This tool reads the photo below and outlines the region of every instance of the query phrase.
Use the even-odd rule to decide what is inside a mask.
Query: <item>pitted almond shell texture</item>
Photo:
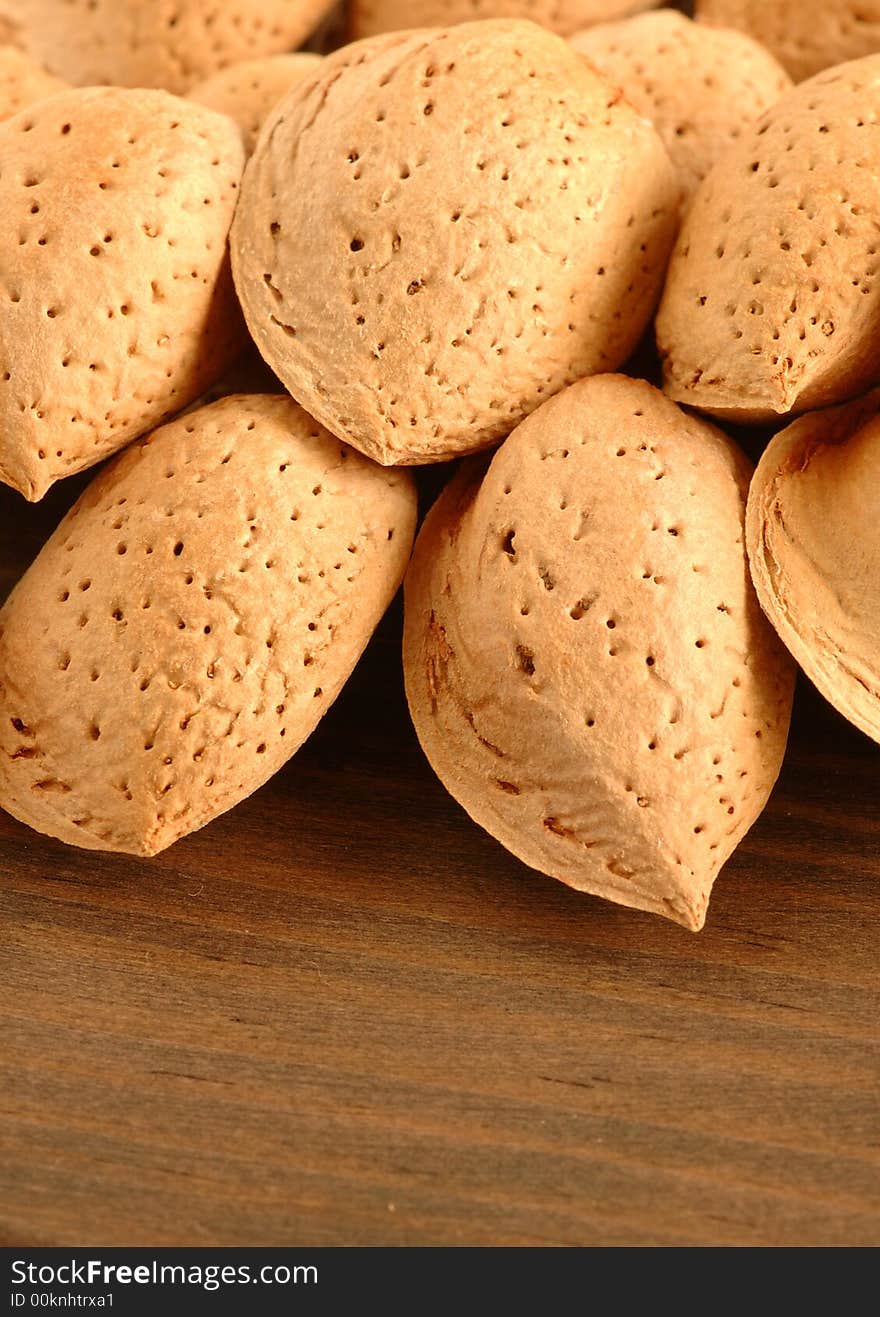
[[[0,346],[0,478],[34,501],[57,479],[93,465],[204,393],[242,351],[246,338],[229,272],[227,239],[244,160],[241,136],[231,120],[164,92],[99,88],[66,91],[36,104],[0,125]]]
[[[737,28],[750,34],[770,50],[788,70],[796,81],[801,81],[828,67],[880,51],[880,0],[770,0],[696,0],[696,15],[703,22]]]
[[[528,22],[488,21],[374,38],[342,49],[285,97],[267,122],[247,170],[232,235],[233,271],[249,328],[265,359],[301,404],[335,434],[386,465],[435,462],[495,444],[541,402],[577,378],[621,365],[632,352],[653,312],[678,220],[679,187],[675,171],[655,131],[564,40]]]
[[[319,56],[306,52],[268,56],[243,62],[222,70],[190,89],[187,97],[218,112],[227,114],[239,124],[243,134],[247,153],[252,153],[265,119],[285,93],[303,77],[315,71],[321,61]]]
[[[336,698],[398,586],[408,559],[415,522],[415,494],[407,475],[381,470],[328,435],[290,399],[239,395],[177,420],[130,448],[95,480],[59,527],[0,612],[0,805],[28,825],[65,842],[86,848],[152,855],[213,819],[257,789],[292,756]]]
[[[0,120],[5,120],[31,104],[65,89],[67,84],[47,72],[15,46],[0,44]]]
[[[461,22],[494,18],[515,18],[531,20],[563,35],[568,35],[591,24],[609,21],[651,8],[661,0],[351,0],[351,30],[354,40],[384,32],[422,26],[446,26]]]
[[[685,193],[689,197],[721,155],[742,136],[743,129],[790,90],[793,82],[779,63],[750,36],[728,29],[711,29],[696,24],[676,10],[665,9],[610,24],[602,24],[574,35],[571,45],[620,86],[631,103],[654,124],[674,164],[679,168]]]
[[[880,54],[832,69],[795,88],[747,130],[698,189],[684,223],[671,264],[657,323],[658,344],[665,359],[665,389],[673,399],[719,416],[750,422],[825,407],[862,394],[880,379],[880,199],[873,180],[880,166],[880,58]]]
[[[332,0],[197,0],[0,0],[0,15],[11,22],[17,44],[48,69],[76,85],[108,84],[133,87],[154,87],[181,93],[220,69],[248,59],[290,51],[301,45],[335,5]]]
[[[880,743],[880,391],[857,402],[801,418],[774,438],[759,464],[749,499],[747,539],[754,581],[764,609],[801,667],[835,708],[870,737]]]
[[[498,451],[481,485],[482,459],[468,463],[428,516],[407,578],[404,656],[408,698],[418,737],[441,780],[474,819],[527,864],[581,890],[700,929],[716,874],[763,809],[778,774],[787,740],[794,668],[763,615],[750,581],[742,533],[750,465],[735,446],[706,422],[685,414],[645,382],[605,375],[583,381],[554,398],[524,423]]]

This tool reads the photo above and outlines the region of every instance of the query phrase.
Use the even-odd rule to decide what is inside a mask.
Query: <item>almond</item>
[[[292,756],[336,698],[402,579],[415,526],[415,495],[406,475],[382,471],[329,436],[289,399],[239,395],[177,420],[131,448],[96,479],[61,524],[0,612],[0,806],[43,833],[81,847],[151,856],[213,819],[257,789]]]
[[[746,131],[696,192],[672,260],[657,324],[658,343],[665,358],[666,391],[676,400],[711,413],[743,421],[761,421],[834,404],[864,392],[880,379],[880,198],[873,179],[880,166],[880,147],[873,132],[880,112],[880,54],[833,69],[795,88]]]
[[[696,931],[703,924],[712,883],[722,866],[764,807],[782,764],[790,716],[794,670],[758,605],[749,577],[742,533],[750,466],[737,447],[706,422],[689,416],[644,382],[607,375],[580,382],[541,407],[498,451],[481,485],[482,460],[467,464],[425,522],[407,579],[404,654],[408,698],[417,733],[437,774],[471,816],[524,862],[584,892],[668,917]]]
[[[434,462],[492,445],[549,396],[585,374],[616,367],[628,359],[652,313],[677,223],[679,190],[675,172],[654,130],[564,40],[529,23],[489,21],[382,37],[344,48],[290,92],[267,122],[246,173],[232,239],[235,280],[252,335],[268,363],[293,395],[333,433],[385,464]]]
[[[0,126],[0,211],[5,219],[0,231],[0,478],[36,501],[56,479],[92,465],[196,398],[223,373],[243,347],[245,337],[228,268],[227,239],[244,158],[239,133],[230,119],[161,92],[104,88],[66,91],[33,105]]]
[[[650,8],[661,0],[351,0],[351,31],[356,38],[417,26],[444,26],[477,19],[502,18],[530,19],[563,35],[568,35],[591,24],[607,21]]]
[[[756,38],[775,55],[797,81],[803,80],[828,67],[880,51],[880,2],[876,0],[770,0],[696,0],[696,17],[705,22],[738,28]]]
[[[9,45],[0,45],[0,120],[5,120],[31,104],[66,88],[67,84],[48,73],[15,46]]]
[[[263,122],[284,94],[302,78],[316,69],[320,62],[320,56],[305,52],[274,55],[243,62],[222,70],[190,89],[188,98],[233,118],[242,130],[248,155],[252,153]]]
[[[753,39],[734,30],[702,28],[677,11],[665,9],[612,24],[599,25],[571,37],[571,45],[620,86],[632,104],[653,123],[680,173],[685,196],[689,197],[724,151],[739,139],[745,126],[792,88],[791,80],[779,63]]]
[[[754,581],[763,607],[800,666],[834,707],[875,741],[880,742],[880,391],[853,404],[802,418],[776,436],[760,461],[749,499],[747,539]]]
[[[133,87],[156,87],[181,93],[219,69],[250,58],[289,51],[302,44],[321,20],[334,8],[334,0],[224,0],[222,6],[214,0],[0,0],[0,15],[11,21],[18,45],[47,68],[77,85],[105,83]]]

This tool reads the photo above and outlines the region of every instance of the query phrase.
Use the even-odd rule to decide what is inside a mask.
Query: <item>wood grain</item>
[[[785,776],[766,814],[720,879],[702,936],[577,895],[521,866],[467,820],[433,777],[418,749],[402,703],[396,610],[383,627],[349,688],[306,749],[269,786],[234,812],[151,862],[70,851],[0,817],[0,1242],[21,1244],[238,1244],[875,1245],[880,1243],[880,1051],[878,751],[804,688]],[[21,571],[78,487],[73,482],[35,510],[0,492],[0,559],[6,585]]]

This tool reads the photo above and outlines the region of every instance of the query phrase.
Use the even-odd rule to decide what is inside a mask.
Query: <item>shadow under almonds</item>
[[[768,812],[721,877],[703,935],[574,893],[520,865],[468,820],[429,771],[408,723],[399,671],[399,606],[392,610],[341,699],[302,752],[264,789],[232,813],[150,862],[71,851],[0,820],[2,946],[0,1220],[10,1236],[30,1242],[130,1244],[635,1243],[876,1243],[876,1065],[870,1061],[879,1001],[876,961],[880,915],[874,750],[807,694],[783,782]]]

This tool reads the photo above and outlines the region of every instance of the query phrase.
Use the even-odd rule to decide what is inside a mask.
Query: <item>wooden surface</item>
[[[880,974],[880,824],[877,812],[880,751],[839,721],[812,692],[802,692],[791,755],[773,804],[720,879],[703,935],[580,896],[522,867],[465,818],[424,764],[404,712],[397,654],[399,617],[390,616],[347,692],[308,746],[271,785],[231,814],[152,862],[79,854],[0,817],[0,1242],[8,1244],[880,1244]],[[0,492],[0,558],[7,584],[26,563],[70,496],[68,487],[37,511]]]

